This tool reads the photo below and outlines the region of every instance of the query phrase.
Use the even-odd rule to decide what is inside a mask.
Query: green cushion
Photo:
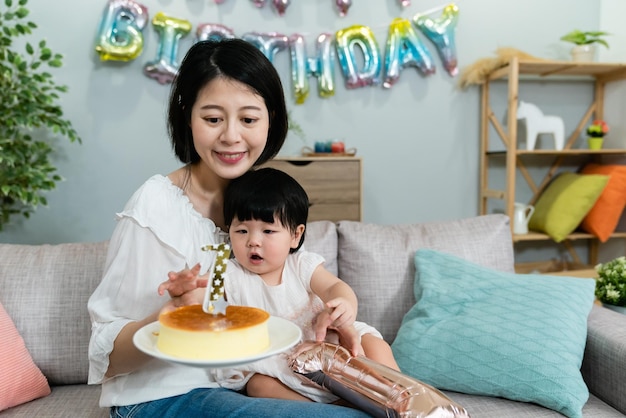
[[[464,393],[499,397],[538,404],[574,418],[582,417],[582,408],[588,399],[589,393],[580,371],[587,335],[587,318],[594,300],[595,281],[591,279],[537,275],[525,275],[496,271],[441,252],[423,249],[415,253],[416,274],[414,291],[417,302],[405,316],[392,348],[401,371],[440,389]]]
[[[609,176],[603,175],[589,175],[567,172],[559,175],[551,182],[537,200],[534,213],[529,221],[529,229],[545,233],[557,242],[561,242],[578,227],[584,218],[597,201],[609,180]]]

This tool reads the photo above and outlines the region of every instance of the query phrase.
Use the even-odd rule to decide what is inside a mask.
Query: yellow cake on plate
[[[161,313],[159,317],[160,328],[157,339],[157,348],[160,352],[177,358],[200,360],[228,360],[252,356],[261,353],[270,347],[268,322],[271,315],[265,311],[254,307],[238,306],[228,306],[225,314],[211,314],[205,313],[200,305],[192,305],[178,308],[169,312]]]

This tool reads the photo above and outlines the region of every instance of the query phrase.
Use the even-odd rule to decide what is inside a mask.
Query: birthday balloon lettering
[[[331,33],[321,33],[315,41],[315,51],[311,57],[307,52],[304,35],[296,33],[290,36],[274,32],[267,33],[251,32],[244,34],[241,38],[253,44],[273,62],[276,54],[289,48],[291,60],[291,76],[294,98],[298,104],[304,103],[310,94],[309,77],[316,77],[319,97],[326,98],[333,96],[335,91],[334,68],[338,60],[347,89],[379,85],[382,77],[383,87],[390,88],[396,83],[402,70],[408,67],[415,67],[424,75],[433,74],[436,69],[430,53],[418,35],[418,30],[435,46],[448,74],[454,76],[458,73],[455,38],[455,30],[458,22],[459,8],[453,3],[445,7],[439,18],[433,19],[424,14],[415,14],[411,20],[399,18],[393,20],[389,25],[383,65],[377,40],[369,27],[357,24]],[[102,61],[130,61],[136,59],[143,51],[143,30],[148,20],[148,9],[134,0],[108,0],[97,33],[96,49]],[[177,56],[180,39],[188,34],[193,27],[189,21],[168,16],[159,11],[152,20],[152,24],[159,37],[157,57],[143,66],[144,74],[162,84],[170,83],[176,75],[178,68]],[[195,41],[227,39],[236,37],[233,29],[220,24],[204,23],[197,26]],[[272,0],[273,6],[284,13],[289,4],[290,0]],[[336,0],[335,6],[349,8],[351,1]],[[263,7],[268,0],[250,0],[258,7]],[[406,0],[399,3],[404,7],[411,3]]]
[[[254,45],[272,62],[277,53],[287,48],[289,44],[289,40],[287,36],[279,33],[263,33],[253,32],[251,33],[247,33],[242,36],[242,39]]]
[[[144,67],[144,74],[162,84],[170,83],[174,78],[178,70],[177,53],[180,38],[184,36],[190,32],[192,27],[190,22],[186,20],[170,17],[159,11],[152,21],[153,26],[159,35],[159,42],[157,56],[156,60],[148,62]]]
[[[289,37],[289,46],[291,57],[291,73],[294,96],[297,104],[302,104],[308,96],[310,88],[308,78],[313,77],[317,77],[319,95],[325,98],[334,95],[334,53],[332,46],[333,34],[324,33],[318,36],[316,43],[316,56],[307,59],[306,48],[303,35],[295,34]]]
[[[385,62],[385,73],[383,87],[388,88],[394,85],[398,78],[400,73],[400,69],[409,66],[416,66],[423,74],[428,75],[434,73],[436,69],[432,61],[431,55],[422,42],[408,20],[398,18],[393,21],[389,27],[389,33],[386,47]]]
[[[355,25],[348,28],[337,31],[335,38],[338,57],[346,82],[346,87],[350,89],[366,86],[378,85],[380,81],[379,76],[381,68],[379,48],[373,33],[369,27],[361,25]],[[355,54],[357,48],[361,53],[364,61],[362,68],[357,68],[358,64]]]
[[[209,40],[218,41],[222,39],[231,39],[236,37],[232,29],[220,24],[200,24],[196,31],[196,41],[200,41]]]
[[[95,48],[102,61],[128,61],[133,60],[139,56],[142,52],[144,43],[142,31],[147,22],[148,16],[148,8],[131,0],[109,0],[105,8],[101,22],[98,30],[97,41]]]
[[[455,4],[451,4],[445,7],[440,18],[436,19],[432,19],[427,16],[417,14],[413,18],[414,23],[435,46],[438,51],[445,68],[448,73],[452,76],[456,76],[458,72],[457,64],[456,47],[454,34],[458,21],[459,9]]]

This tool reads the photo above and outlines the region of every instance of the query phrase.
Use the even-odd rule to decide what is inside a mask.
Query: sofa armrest
[[[585,381],[591,393],[622,412],[626,414],[626,371],[626,315],[621,314],[594,304],[588,319],[588,334],[584,357],[581,371]]]

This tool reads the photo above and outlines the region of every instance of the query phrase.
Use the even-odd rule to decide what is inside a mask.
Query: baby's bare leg
[[[310,399],[305,397],[294,391],[277,379],[263,374],[254,374],[247,383],[246,388],[248,396],[260,398],[270,398],[305,401],[311,401]]]
[[[364,334],[361,338],[361,344],[367,358],[389,367],[398,371],[400,370],[393,355],[391,348],[387,342],[371,334]]]

